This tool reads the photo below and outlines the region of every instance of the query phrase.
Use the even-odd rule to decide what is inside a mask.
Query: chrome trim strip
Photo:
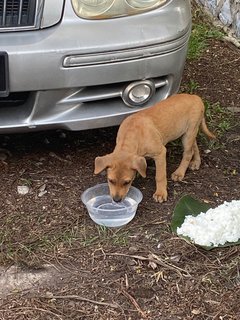
[[[178,39],[164,43],[164,51],[163,48],[163,44],[157,44],[144,47],[140,47],[133,49],[126,49],[119,51],[106,52],[102,52],[91,54],[74,54],[67,56],[63,59],[63,67],[66,68],[82,67],[87,66],[103,64],[124,62],[124,61],[140,59],[148,57],[152,57],[161,54],[167,53],[177,49],[185,45],[189,38],[190,30],[185,35]],[[175,45],[178,41],[177,46]]]
[[[8,0],[4,0],[3,9],[3,24],[5,24],[6,18],[6,7],[7,3],[5,2]]]
[[[21,16],[23,4],[23,0],[20,0],[19,9],[18,22],[18,26],[21,22]]]
[[[83,88],[64,98],[58,102],[58,105],[68,105],[77,104],[102,100],[115,98],[122,97],[123,92],[126,87],[126,84],[117,84],[110,87],[99,86],[99,88],[92,88],[94,89],[88,88]],[[164,79],[151,79],[156,90],[168,84],[168,80],[167,77]],[[140,83],[143,80],[139,80]]]
[[[23,31],[40,29],[41,24],[42,16],[44,5],[44,0],[36,0],[36,7],[35,11],[34,24],[29,26],[9,27],[0,27],[0,33],[4,32]],[[3,24],[5,23],[6,13],[6,1],[8,0],[4,0],[4,4],[3,15],[4,13],[4,8],[5,10],[5,14],[3,17]],[[20,6],[23,1],[21,0]]]

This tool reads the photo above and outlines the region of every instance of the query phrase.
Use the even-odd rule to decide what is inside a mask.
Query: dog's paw
[[[182,181],[185,175],[185,174],[180,171],[176,170],[173,174],[172,172],[171,179],[174,181]]]
[[[194,171],[195,170],[199,170],[201,164],[201,160],[192,160],[189,165],[189,168]]]
[[[153,196],[154,200],[157,202],[161,203],[165,201],[167,201],[167,192],[166,190],[162,190],[160,191],[156,191]]]

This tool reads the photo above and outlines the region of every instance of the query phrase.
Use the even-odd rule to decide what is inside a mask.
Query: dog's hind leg
[[[171,176],[172,180],[177,181],[182,181],[185,175],[186,171],[190,164],[190,163],[194,156],[194,151],[196,156],[197,156],[198,148],[196,148],[195,142],[196,140],[197,130],[195,127],[193,130],[189,130],[183,135],[182,140],[183,147],[184,151],[183,152],[183,156],[181,162],[179,166],[176,170]]]
[[[192,170],[197,170],[199,169],[201,164],[201,160],[199,150],[196,139],[195,140],[193,146],[193,156],[191,162],[190,160],[189,168]]]

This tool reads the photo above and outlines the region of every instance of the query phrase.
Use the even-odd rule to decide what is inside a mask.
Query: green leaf
[[[176,205],[174,209],[171,225],[171,230],[175,233],[177,233],[177,228],[182,226],[186,216],[189,215],[196,216],[202,212],[206,212],[209,208],[210,210],[210,205],[203,202],[201,202],[195,199],[188,195],[184,195],[179,201]],[[234,245],[240,244],[240,239],[236,242],[228,242],[223,245],[219,245],[218,247],[226,247]],[[216,247],[214,246],[200,246],[206,250],[210,250]],[[190,238],[181,235],[181,237],[191,242]]]
[[[184,195],[179,201],[175,207],[171,224],[171,227],[172,231],[176,233],[178,227],[180,227],[184,221],[187,215],[191,215],[196,216],[202,212],[206,212],[209,208],[210,210],[210,205],[207,204],[203,202],[201,202],[195,199],[188,195]]]

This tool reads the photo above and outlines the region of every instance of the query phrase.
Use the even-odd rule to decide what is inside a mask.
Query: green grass
[[[121,229],[113,229],[95,225],[84,225],[79,226],[79,225],[66,228],[62,230],[54,230],[50,233],[46,233],[42,234],[29,236],[29,237],[14,239],[11,231],[7,229],[2,229],[0,232],[0,244],[1,248],[0,257],[0,264],[15,263],[20,264],[24,263],[27,265],[33,265],[38,264],[47,257],[48,260],[51,252],[59,252],[61,251],[66,252],[72,249],[75,250],[80,250],[89,247],[97,247],[97,248],[106,246],[117,247],[124,247],[128,245],[129,236],[128,232]]]
[[[207,101],[205,101],[205,112],[207,120],[209,124],[215,131],[218,137],[220,137],[227,131],[231,129],[234,125],[234,119],[233,114],[231,111],[226,108],[222,107],[219,102],[212,104],[211,104]]]
[[[197,89],[199,88],[199,84],[193,80],[191,78],[190,81],[187,83],[186,83],[184,92],[187,93],[194,94],[196,90]]]
[[[204,101],[205,107],[205,115],[208,127],[209,127],[210,131],[214,132],[217,138],[218,139],[209,141],[205,136],[205,135],[200,132],[199,139],[203,143],[208,145],[210,149],[217,149],[225,144],[224,143],[221,139],[224,135],[224,134],[235,126],[236,122],[234,115],[231,111],[226,108],[222,107],[219,102],[215,103],[209,103],[208,101]]]
[[[218,40],[222,39],[224,34],[217,28],[213,26],[208,26],[210,25],[206,24],[193,23],[192,28],[192,30],[189,42],[188,50],[187,59],[191,60],[194,59],[198,59],[208,47],[208,40],[211,39],[218,39]]]
[[[128,243],[128,232],[124,231],[126,232],[121,231],[121,229],[116,229],[116,230],[102,226],[97,226],[97,228],[99,235],[98,240],[101,242],[110,242],[114,245],[121,246],[126,246]]]
[[[21,178],[18,180],[19,185],[23,185],[26,186],[31,187],[32,183],[31,179]]]

